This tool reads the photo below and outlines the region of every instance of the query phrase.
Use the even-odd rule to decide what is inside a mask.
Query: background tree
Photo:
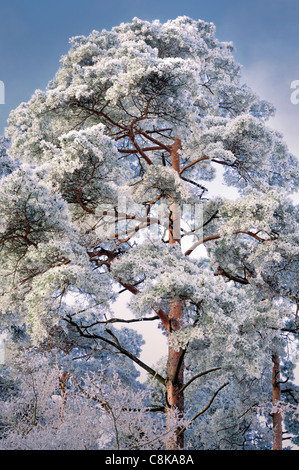
[[[289,197],[298,183],[298,162],[288,151],[279,134],[265,123],[274,109],[240,81],[240,66],[233,61],[233,45],[216,40],[214,25],[181,17],[163,24],[134,19],[132,23],[72,39],[72,46],[46,91],[37,90],[28,103],[23,103],[10,114],[7,136],[12,143],[8,153],[21,166],[1,181],[1,245],[2,312],[9,312],[25,323],[36,345],[59,329],[68,333],[70,328],[80,337],[112,350],[142,367],[163,387],[168,428],[172,427],[174,410],[182,420],[187,406],[183,396],[202,374],[209,375],[221,370],[209,401],[189,419],[194,423],[219,397],[226,387],[260,376],[265,367],[271,370],[273,355],[284,357],[286,343],[282,333],[288,321],[294,334],[298,332],[297,318],[291,307],[299,301],[296,274],[298,270],[298,211]],[[141,361],[130,337],[112,329],[113,315],[112,303],[124,289],[134,295],[130,307],[135,316],[129,321],[158,321],[168,338],[168,355],[165,373],[160,373]],[[224,169],[225,184],[238,188],[240,197],[234,201],[209,196],[209,183],[216,176],[216,167]],[[165,445],[169,450],[184,447],[185,425],[178,426]],[[196,251],[203,243],[207,250],[207,259],[198,259]],[[188,229],[192,210],[203,215]],[[196,350],[199,341],[202,357],[187,352]],[[184,369],[195,374],[184,378]]]

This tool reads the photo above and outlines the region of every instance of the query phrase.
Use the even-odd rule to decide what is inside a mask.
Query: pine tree
[[[158,20],[151,23],[137,19],[112,29],[72,38],[70,52],[62,58],[59,70],[45,91],[37,90],[29,101],[12,112],[8,122],[7,137],[10,141],[9,156],[20,165],[1,183],[1,310],[25,322],[35,344],[42,342],[55,330],[71,328],[80,338],[99,343],[143,368],[164,389],[167,426],[172,426],[174,409],[181,420],[185,414],[185,392],[202,376],[216,374],[208,402],[189,419],[192,424],[218,401],[229,384],[260,377],[265,367],[272,369],[272,357],[285,355],[286,343],[282,333],[288,321],[293,334],[299,331],[293,308],[299,297],[295,274],[298,269],[298,209],[289,197],[298,185],[298,161],[289,152],[279,133],[267,126],[266,120],[275,112],[272,107],[241,82],[239,65],[233,60],[233,44],[217,41],[213,24],[180,17],[162,24]],[[160,373],[141,360],[130,336],[113,329],[113,301],[124,291],[132,294],[131,310],[134,316],[130,321],[158,321],[168,340],[168,357],[165,371]],[[210,196],[209,186],[218,169],[223,169],[226,186],[238,188],[239,196],[236,200]],[[167,449],[183,448],[186,425],[178,426],[165,445]],[[202,245],[208,250],[203,258],[196,255]],[[200,350],[201,357],[188,353]]]

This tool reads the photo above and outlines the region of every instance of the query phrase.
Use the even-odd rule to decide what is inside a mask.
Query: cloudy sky
[[[299,79],[299,0],[207,0],[115,0],[111,1],[91,0],[0,0],[1,23],[0,36],[0,78],[5,84],[5,104],[0,104],[0,135],[3,134],[9,112],[21,102],[28,100],[37,88],[44,89],[53,77],[59,66],[59,59],[69,50],[69,38],[78,35],[87,35],[93,30],[109,29],[136,16],[145,20],[157,19],[164,21],[185,15],[193,18],[212,22],[216,25],[217,37],[221,40],[233,41],[236,49],[235,58],[243,67],[244,81],[264,98],[272,102],[277,110],[276,118],[270,124],[283,133],[291,151],[299,156],[299,106],[291,103],[291,82]]]

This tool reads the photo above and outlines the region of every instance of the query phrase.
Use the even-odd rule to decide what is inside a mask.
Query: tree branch
[[[81,327],[69,316],[68,316],[63,319],[70,324],[75,327],[80,336],[91,339],[97,339],[102,341],[117,349],[117,350],[137,364],[151,375],[163,385],[166,386],[166,379],[153,369],[147,365],[134,355],[122,347],[119,343],[117,339],[116,340],[114,335],[109,332],[112,335],[116,342],[110,340],[104,337],[97,334],[92,334],[83,332]]]
[[[218,234],[214,235],[208,236],[194,243],[185,253],[186,256],[192,253],[199,245],[212,240],[221,239],[221,234]],[[260,242],[267,242],[271,241],[275,243],[275,241],[271,238],[265,239],[258,236],[257,234],[250,231],[243,231],[238,231],[232,233],[235,235],[240,234],[244,234],[249,236],[255,239]]]
[[[222,237],[218,234],[216,235],[212,235],[204,238],[196,242],[185,252],[185,256],[187,256],[191,254],[195,249],[198,246],[204,243],[209,241],[214,240],[221,238]]]
[[[226,277],[230,280],[246,285],[250,283],[249,282],[246,278],[244,278],[230,274],[220,267],[218,267],[219,272],[215,273],[214,272],[214,276],[218,276],[221,275]]]
[[[161,318],[157,315],[150,317],[139,318],[135,319],[136,318],[130,319],[112,318],[110,319],[101,321],[97,321],[89,325],[85,328],[90,328],[99,324],[121,323],[129,323],[140,322],[149,321],[158,320]]]
[[[226,382],[214,393],[210,401],[207,405],[207,406],[203,408],[203,409],[190,419],[189,425],[193,422],[201,415],[209,409],[219,392],[229,384],[229,382]],[[184,426],[184,427],[180,429],[177,435],[179,436],[180,435],[187,429],[187,426]]]
[[[221,370],[221,367],[216,367],[200,373],[195,375],[179,390],[179,393],[181,393],[195,380],[214,371]]]
[[[169,331],[170,323],[169,319],[166,313],[161,309],[157,309],[157,310],[153,308],[153,309],[157,314],[165,327],[167,331]],[[120,284],[130,292],[136,295],[141,292],[136,288],[136,287],[129,284],[121,281],[122,280],[117,279],[117,282]]]
[[[189,168],[199,162],[202,161],[206,160],[210,160],[210,157],[204,156],[202,157],[201,157],[193,161],[186,165],[179,171],[179,175],[180,175]]]

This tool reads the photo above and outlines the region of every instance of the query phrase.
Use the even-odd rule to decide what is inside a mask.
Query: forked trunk
[[[184,396],[182,391],[180,391],[183,385],[184,376],[183,350],[178,351],[169,346],[168,347],[167,376],[166,392],[167,396],[168,413],[167,420],[169,430],[172,425],[172,410],[175,409],[181,418],[184,414]],[[178,205],[174,199],[170,197],[169,200],[170,220],[169,235],[169,244],[180,243],[180,211]],[[169,336],[172,332],[179,331],[183,326],[183,308],[181,300],[174,298],[170,299],[169,322]],[[179,429],[177,429],[175,434],[169,438],[166,446],[167,450],[175,450],[184,448],[184,437],[183,433],[179,434]],[[172,168],[179,173],[180,170],[180,158],[179,154],[180,148],[180,140],[176,138],[171,152],[172,164]]]

